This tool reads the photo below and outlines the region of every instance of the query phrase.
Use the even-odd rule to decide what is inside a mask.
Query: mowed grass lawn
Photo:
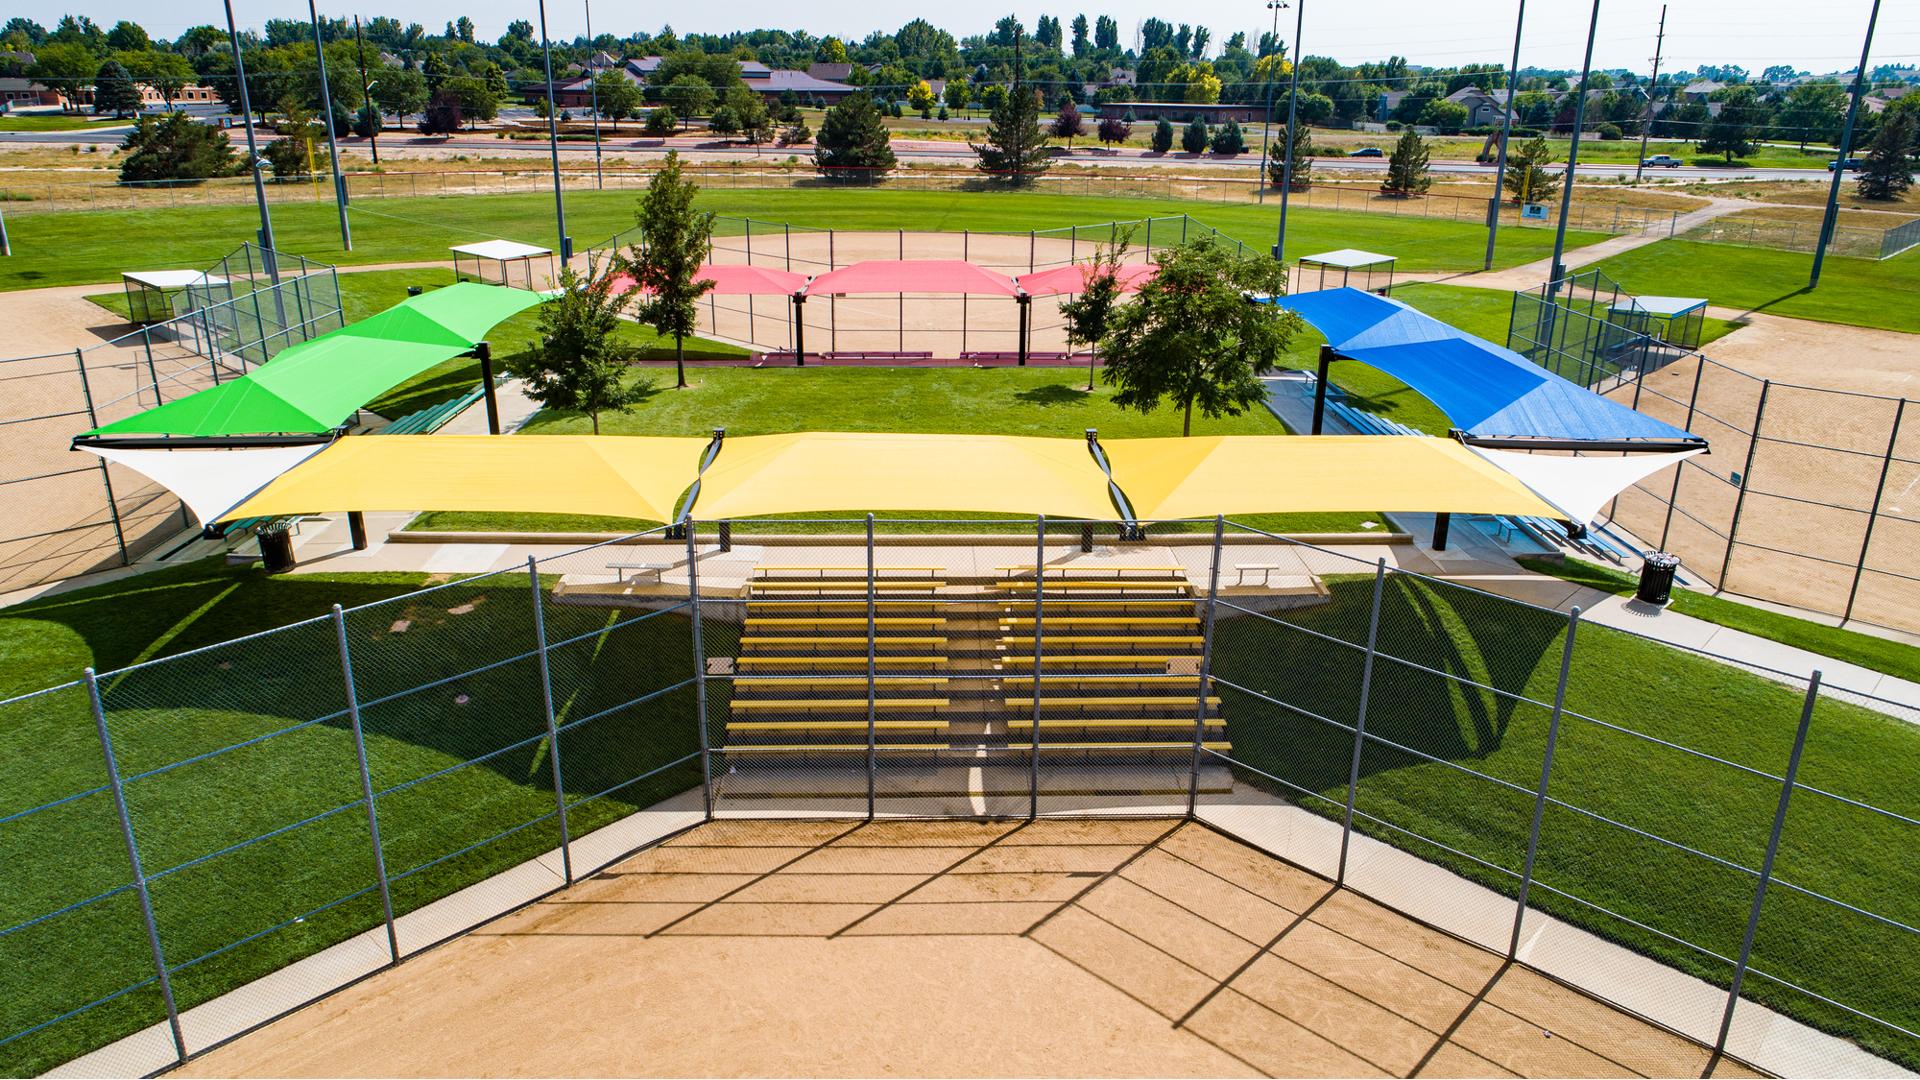
[[[1920,328],[1920,249],[1883,260],[1830,256],[1824,262],[1820,287],[1805,292],[1812,262],[1810,254],[1670,238],[1601,261],[1597,267],[1636,294],[1705,296],[1716,306],[1762,311],[1768,314],[1918,333]]]
[[[1273,244],[1276,211],[1258,206],[1144,198],[1115,198],[1018,192],[903,191],[883,187],[705,191],[699,205],[722,214],[752,217],[772,231],[777,224],[862,231],[973,231],[1015,233],[1186,213],[1263,253]],[[8,225],[15,255],[0,265],[0,290],[113,281],[126,269],[155,265],[206,267],[255,235],[259,217],[251,204],[140,210],[65,211],[11,215]],[[273,208],[277,244],[281,250],[340,265],[450,259],[449,246],[498,236],[557,248],[552,199],[542,194],[363,199],[353,205],[354,251],[343,251],[331,201],[284,203]],[[1405,271],[1478,267],[1485,228],[1468,222],[1296,208],[1289,217],[1289,252],[1304,253],[1355,246],[1396,254]],[[633,226],[637,191],[568,192],[568,228],[579,251]],[[1543,229],[1509,229],[1503,236],[1498,265],[1515,265],[1548,256],[1553,234]],[[1600,233],[1573,232],[1568,241],[1577,247],[1605,238]],[[1155,233],[1156,248],[1172,239]]]
[[[86,665],[103,670],[212,645],[211,651],[100,680],[175,992],[183,1010],[379,923],[380,908],[334,629],[326,620],[231,646],[216,642],[326,614],[331,604],[379,606],[348,613],[349,637],[395,910],[412,910],[558,845],[553,790],[533,632],[529,579],[522,573],[405,597],[432,579],[420,574],[268,575],[211,559],[18,605],[0,612],[0,695],[31,691],[76,677]],[[0,856],[9,883],[0,900],[0,1074],[29,1075],[164,1018],[151,983],[24,1037],[20,1033],[154,976],[111,799],[93,790],[106,780],[84,692],[67,689],[0,709],[0,819]],[[691,690],[675,691],[638,708],[621,705],[688,677],[692,662],[687,622],[679,615],[547,602],[546,614],[572,829],[577,836],[700,782],[697,764],[634,779],[697,748]],[[23,924],[107,893],[111,896],[16,930]],[[71,801],[22,817],[12,816],[63,798]]]
[[[1737,957],[1757,878],[1711,860],[1759,868],[1780,793],[1779,784],[1739,769],[1783,773],[1802,705],[1801,690],[1590,623],[1580,628],[1558,742],[1531,903],[1577,925],[1724,986],[1732,966],[1564,897],[1561,892],[1725,957]],[[1369,745],[1361,764],[1355,827],[1513,896],[1524,857],[1551,709],[1502,694],[1553,702],[1567,619],[1457,587],[1394,576],[1384,594],[1379,642],[1385,657],[1375,661],[1366,730],[1384,742]],[[1328,578],[1330,603],[1279,613],[1284,622],[1225,612],[1216,628],[1215,674],[1254,693],[1220,687],[1235,759],[1286,783],[1240,769],[1241,779],[1295,797],[1304,806],[1338,820],[1346,792],[1354,736],[1314,716],[1350,726],[1355,718],[1373,582],[1370,574]],[[1779,985],[1777,978],[1913,1030],[1920,1029],[1920,936],[1776,885],[1769,891],[1753,959],[1744,993],[1800,1020],[1849,1036],[1911,1068],[1920,1066],[1920,1044]],[[1920,925],[1920,874],[1915,827],[1804,789],[1795,793],[1776,868],[1777,878],[1911,926]],[[1920,729],[1902,720],[1825,698],[1816,710],[1799,781],[1912,818],[1920,812],[1910,764],[1920,757]],[[1634,834],[1595,815],[1704,852],[1704,858]],[[1735,763],[1715,763],[1651,741],[1656,738]],[[1470,687],[1431,672],[1473,680],[1502,693]],[[1498,873],[1438,844],[1513,873]],[[1512,786],[1466,775],[1456,764]]]

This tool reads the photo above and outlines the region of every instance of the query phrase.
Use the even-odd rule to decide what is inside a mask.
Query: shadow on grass
[[[1055,384],[1040,385],[1015,392],[1012,397],[1021,404],[1042,407],[1068,406],[1082,407],[1094,402],[1093,396],[1077,385]]]

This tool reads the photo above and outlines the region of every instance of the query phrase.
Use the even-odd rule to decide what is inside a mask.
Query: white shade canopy
[[[327,447],[325,443],[305,445],[235,449],[125,449],[95,446],[80,447],[109,461],[134,470],[162,485],[179,497],[200,522],[209,523],[220,520],[223,514],[288,470]]]
[[[550,249],[506,240],[497,239],[463,245],[453,246],[450,250],[458,254],[464,254],[491,260],[513,260],[546,256],[552,253]]]
[[[1300,261],[1304,264],[1312,264],[1346,268],[1358,268],[1397,261],[1395,256],[1369,252],[1356,249],[1340,249],[1340,250],[1302,257]]]
[[[1569,520],[1584,524],[1593,520],[1608,501],[1627,488],[1668,467],[1707,451],[1703,447],[1677,452],[1634,454],[1618,457],[1581,457],[1535,454],[1475,448],[1475,452],[1515,478],[1568,515]]]

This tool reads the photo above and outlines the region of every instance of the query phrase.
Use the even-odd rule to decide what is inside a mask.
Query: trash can
[[[1635,599],[1648,604],[1663,605],[1668,602],[1676,572],[1682,561],[1678,556],[1662,552],[1649,552],[1644,557]]]
[[[259,534],[258,541],[262,556],[264,569],[269,573],[284,573],[294,568],[295,562],[289,531],[282,529]]]

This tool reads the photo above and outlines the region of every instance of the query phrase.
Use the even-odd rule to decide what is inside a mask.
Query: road
[[[785,159],[789,150],[724,143],[698,137],[636,138],[629,132],[603,133],[602,153],[651,158],[676,149],[688,160]],[[1140,149],[1079,146],[1055,160],[1096,167],[1158,168],[1163,167],[1249,169],[1259,162],[1257,151],[1235,156],[1160,154]],[[480,134],[442,138],[395,134],[382,136],[381,149],[397,157],[453,151],[480,152],[495,156],[548,153],[544,141],[503,140]],[[1824,169],[1683,167],[1645,170],[1648,177],[1700,180],[1723,179],[1805,181],[1825,180],[1829,175]],[[47,132],[0,132],[0,148],[11,144],[48,145],[118,144],[124,137],[124,129]],[[898,160],[916,162],[970,162],[975,156],[965,143],[940,140],[894,139],[891,144]],[[1317,167],[1382,173],[1388,164],[1386,158],[1344,158],[1316,157]],[[1469,160],[1432,160],[1430,167],[1436,174],[1493,176],[1495,167]],[[1636,166],[1624,163],[1581,163],[1576,170],[1579,176],[1600,180],[1633,176]],[[561,156],[578,161],[593,154],[592,143],[561,142]],[[355,136],[341,141],[346,148],[364,150],[368,141]],[[263,142],[278,136],[258,128],[255,136]],[[243,131],[233,128],[229,135],[238,143],[245,141]]]

